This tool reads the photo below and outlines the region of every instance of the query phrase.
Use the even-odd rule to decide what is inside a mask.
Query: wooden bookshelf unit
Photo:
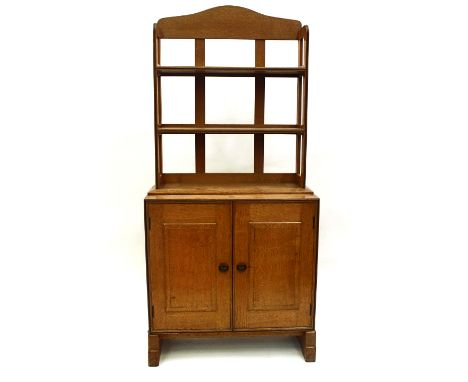
[[[297,336],[306,361],[315,361],[315,311],[319,210],[319,198],[305,186],[306,173],[308,73],[308,57],[309,37],[308,28],[298,21],[267,16],[237,6],[221,6],[190,15],[162,18],[154,26],[155,182],[145,199],[145,226],[149,330],[148,335],[148,362],[151,367],[159,364],[161,341],[165,339],[248,336]],[[205,77],[253,77],[255,82],[254,120],[252,124],[205,124]],[[205,134],[253,134],[253,171],[249,173],[212,173],[205,170]],[[195,119],[193,124],[162,124],[161,79],[165,76],[185,76],[195,78]],[[297,80],[297,111],[295,124],[265,124],[265,80],[269,77],[289,77]],[[246,39],[255,41],[255,67],[205,67],[205,39]],[[164,173],[162,163],[163,137],[168,134],[195,134],[195,167],[193,173]],[[295,173],[264,173],[264,134],[291,134],[295,136]],[[195,39],[195,66],[161,66],[161,39]],[[265,40],[297,40],[297,67],[265,67]]]

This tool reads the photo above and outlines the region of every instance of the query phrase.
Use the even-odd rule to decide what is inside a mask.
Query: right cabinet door
[[[314,295],[316,271],[316,235],[318,202],[261,202],[257,203],[235,202],[234,207],[234,262],[233,266],[234,284],[234,329],[313,327]]]

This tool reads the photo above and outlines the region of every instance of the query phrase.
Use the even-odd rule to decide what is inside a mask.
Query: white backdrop
[[[176,342],[168,344],[159,368],[146,367],[146,305],[144,259],[143,198],[153,181],[152,23],[162,17],[196,12],[222,3],[214,1],[18,1],[1,1],[0,10],[0,379],[5,381],[44,380],[173,380],[181,378],[236,381],[240,378],[278,380],[305,377],[315,381],[466,380],[467,330],[467,205],[468,53],[468,9],[465,1],[427,1],[407,0],[377,1],[231,1],[235,5],[241,5],[269,15],[298,19],[310,25],[310,48],[308,185],[321,197],[321,213],[317,315],[318,350],[316,363],[306,364],[292,339]]]

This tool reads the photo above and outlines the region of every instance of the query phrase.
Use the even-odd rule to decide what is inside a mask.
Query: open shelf
[[[190,193],[212,192],[216,196],[225,187],[225,193],[248,192],[265,193],[274,190],[275,194],[286,195],[297,192],[298,196],[305,190],[307,131],[308,65],[309,34],[307,26],[302,26],[299,21],[260,16],[237,7],[219,7],[223,12],[214,11],[215,17],[208,16],[210,12],[201,17],[183,16],[161,20],[155,25],[153,39],[154,104],[155,110],[155,177],[156,188],[173,195],[188,189]],[[253,145],[239,148],[239,153],[230,148],[230,153],[240,156],[253,154],[248,173],[211,173],[210,170],[221,171],[234,168],[229,166],[216,168],[212,166],[213,158],[207,162],[207,155],[223,157],[223,143],[228,137],[232,143],[243,138],[253,138]],[[184,146],[168,139],[163,146],[163,136],[174,138],[176,134],[193,135],[194,155],[189,169],[193,173],[163,173],[163,150],[184,154]],[[237,55],[252,54],[241,49],[223,62],[212,60],[215,55],[223,55],[223,50],[211,50],[207,62],[205,44],[206,39],[221,39],[254,40],[255,60],[250,57],[248,67],[240,66]],[[194,39],[194,46],[186,57],[193,57],[186,66],[178,64],[173,66],[161,65],[161,40],[180,38]],[[297,42],[297,50],[291,59],[292,66],[268,67],[266,42],[270,40],[291,40]],[[250,77],[248,93],[222,84],[222,77],[233,77],[237,83],[242,77]],[[166,76],[191,79],[190,90],[163,82]],[[288,165],[276,167],[289,173],[271,173],[272,157],[279,158],[282,153],[288,153],[280,160]],[[174,106],[176,117],[162,111],[167,102]],[[248,97],[249,105],[236,111],[236,101],[242,101]],[[191,118],[185,121],[177,118],[179,112],[186,109]],[[212,134],[225,134],[217,142]],[[182,98],[190,95],[190,104],[185,104]],[[271,104],[281,117],[271,112]],[[275,142],[275,134],[285,135]],[[271,86],[280,83],[288,86]],[[253,104],[249,101],[253,92]],[[220,103],[213,102],[214,96]],[[233,20],[232,11],[237,15]],[[235,134],[244,134],[240,138]]]
[[[281,183],[297,183],[297,173],[161,173],[161,185],[164,185],[172,183],[189,183],[212,184],[216,184],[223,183],[227,184],[240,183],[250,184],[263,182],[268,184]]]
[[[306,74],[306,67],[223,67],[186,66],[156,66],[155,69],[157,75],[164,76],[192,76],[199,75],[204,76],[227,77],[254,77],[258,76],[267,77],[300,77]]]
[[[297,193],[297,194],[312,193],[309,189],[304,188],[301,184],[300,174],[292,173],[162,173],[158,180],[158,188],[153,188],[149,194],[210,194],[214,195],[235,194],[284,194]]]
[[[262,124],[163,124],[158,126],[157,133],[160,134],[195,134],[199,133],[210,134],[252,134],[256,133],[269,134],[304,134],[304,126],[300,125],[284,125]]]
[[[194,195],[192,194],[204,195],[255,194],[312,194],[311,190],[292,182],[278,182],[266,184],[257,182],[245,183],[221,183],[217,182],[209,183],[203,183],[194,181],[181,183],[175,182],[168,182],[162,185],[158,188],[153,187],[149,192],[149,195]]]

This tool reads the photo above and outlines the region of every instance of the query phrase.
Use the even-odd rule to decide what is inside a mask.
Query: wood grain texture
[[[212,8],[204,11],[189,15],[170,17],[160,19],[157,23],[157,35],[161,38],[178,38],[239,39],[269,39],[273,40],[280,39],[297,39],[301,28],[300,21],[267,16],[242,7],[228,5]]]
[[[301,222],[248,222],[249,245],[248,252],[249,274],[248,311],[272,311],[292,309],[298,310],[299,278],[299,259],[301,240]]]
[[[314,268],[315,260],[313,219],[316,211],[316,203],[286,203],[278,204],[237,202],[234,206],[234,265],[244,263],[248,268],[242,272],[233,270],[235,309],[234,324],[236,328],[289,327],[307,326],[312,328],[312,320],[311,316],[313,303],[312,287],[315,275]]]
[[[147,204],[147,218],[151,220],[148,225],[149,249],[148,264],[151,275],[151,298],[153,313],[151,330],[170,329],[227,329],[231,327],[231,269],[221,273],[217,266],[222,263],[231,264],[231,238],[225,234],[231,232],[231,206],[227,203],[195,204]]]
[[[174,201],[182,203],[189,202],[199,202],[201,203],[217,201],[241,201],[278,202],[282,201],[286,202],[290,201],[305,202],[311,202],[316,200],[315,195],[301,194],[262,194],[254,195],[256,194],[226,195],[228,194],[220,195],[207,194],[195,195],[166,194],[168,195],[152,195],[146,197],[147,202],[151,202],[158,203]]]
[[[148,196],[155,195],[168,194],[177,195],[181,194],[198,195],[196,194],[206,195],[215,194],[222,195],[243,194],[256,196],[266,194],[308,194],[313,195],[313,192],[308,188],[303,188],[294,183],[274,183],[270,184],[258,183],[239,183],[235,184],[227,183],[214,183],[210,184],[202,183],[169,183],[161,188],[152,187],[148,192]]]
[[[316,203],[316,210],[314,222],[314,244],[315,242],[314,249],[315,253],[314,274],[314,278],[312,286],[313,299],[314,303],[312,307],[312,327],[315,332],[315,323],[317,303],[316,304],[317,299],[318,267],[318,248],[319,244],[320,210],[320,200],[321,199],[317,198]]]
[[[252,173],[164,173],[161,178],[160,185],[162,186],[171,183],[203,183],[207,184],[220,183],[228,183],[232,184],[245,183],[257,183],[261,182],[266,183],[293,183],[297,181],[296,174],[294,173],[262,173],[258,174]]]
[[[163,223],[163,235],[164,245],[166,289],[165,293],[166,301],[165,312],[213,312],[217,310],[217,287],[216,282],[217,274],[215,270],[217,266],[217,247],[216,236],[218,228],[216,222],[204,223],[182,223]]]
[[[158,332],[159,337],[162,339],[194,338],[208,338],[231,337],[245,337],[268,336],[294,336],[298,337],[303,335],[305,333],[304,329],[296,329],[292,329],[282,330],[275,329],[263,330],[249,330],[217,331],[199,331],[191,332],[187,331],[183,332],[182,331],[176,332]]]

